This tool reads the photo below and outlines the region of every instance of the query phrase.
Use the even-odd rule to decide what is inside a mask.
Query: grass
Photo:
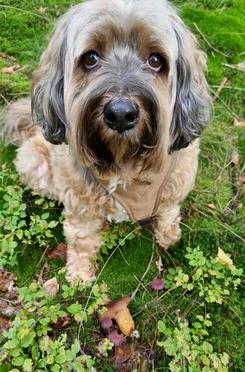
[[[111,299],[116,299],[125,295],[129,295],[134,291],[146,269],[154,248],[154,254],[150,268],[144,280],[145,286],[157,273],[155,262],[161,255],[163,261],[164,269],[171,268],[174,264],[185,268],[186,262],[184,255],[186,247],[200,247],[207,257],[211,255],[215,256],[218,247],[231,254],[238,267],[244,267],[245,262],[244,247],[244,205],[245,197],[239,180],[244,170],[245,144],[244,129],[234,128],[232,124],[234,117],[244,118],[244,73],[224,66],[224,64],[235,64],[244,60],[245,42],[244,34],[245,30],[244,4],[243,0],[206,0],[176,1],[183,18],[198,38],[202,48],[208,53],[208,79],[212,95],[226,76],[230,83],[225,86],[215,103],[213,122],[205,132],[201,142],[200,164],[195,188],[182,207],[182,238],[170,251],[168,256],[153,246],[149,233],[143,232],[141,238],[129,241],[122,247],[103,255],[99,263],[98,274],[103,267],[99,280],[108,283]],[[15,7],[11,0],[4,0],[0,5],[0,16],[1,30],[0,39],[1,51],[8,56],[0,59],[0,69],[5,66],[20,65],[20,69],[14,74],[0,73],[0,101],[2,105],[20,97],[29,95],[31,73],[36,66],[41,52],[45,46],[55,18],[64,12],[72,3],[67,0],[38,0],[34,2],[26,0],[20,0]],[[132,304],[131,309],[141,336],[141,346],[152,352],[151,356],[156,370],[166,370],[169,360],[163,350],[156,348],[157,332],[157,321],[165,316],[175,323],[175,313],[178,308],[183,314],[191,319],[202,307],[195,296],[186,297],[180,290],[161,299],[153,300],[154,296],[141,286]],[[226,351],[231,357],[231,371],[243,371],[245,366],[244,313],[244,294],[240,289],[233,292],[223,305],[207,304],[205,310],[213,316],[213,326],[209,331],[209,338],[217,352]],[[45,262],[42,251],[37,243],[35,246],[18,246],[18,264],[14,269],[19,286],[28,285],[42,268]],[[91,355],[96,355],[96,335],[98,331],[96,320],[92,320],[80,333],[86,349]],[[1,146],[0,153],[3,164],[13,172],[14,148]],[[114,370],[113,363],[110,357],[99,361],[98,370],[109,371]],[[30,204],[31,211],[35,214],[42,214],[44,208],[35,206],[35,196]],[[49,275],[53,276],[60,266],[60,262],[52,261]],[[62,230],[58,229],[55,233],[55,243],[63,241]],[[234,151],[239,153],[239,164],[231,164],[231,158]]]

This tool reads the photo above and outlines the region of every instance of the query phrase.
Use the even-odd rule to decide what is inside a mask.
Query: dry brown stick
[[[228,78],[226,77],[224,77],[217,89],[214,96],[212,100],[213,102],[214,103],[219,96],[222,90],[227,83],[228,82]]]
[[[193,22],[193,24],[206,43],[207,43],[210,48],[217,53],[218,53],[225,57],[229,57],[228,55],[222,52],[217,49],[210,43],[206,37],[199,28],[195,22]]]
[[[234,65],[222,63],[222,67],[223,66],[227,68],[233,69],[241,72],[245,72],[245,69],[236,65]]]

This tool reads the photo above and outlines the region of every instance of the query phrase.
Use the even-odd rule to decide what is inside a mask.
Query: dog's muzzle
[[[106,123],[111,129],[115,130],[120,133],[132,129],[136,125],[138,120],[139,112],[137,105],[129,100],[128,99],[120,98],[121,99],[114,100],[110,102],[105,106],[104,111],[104,119]]]

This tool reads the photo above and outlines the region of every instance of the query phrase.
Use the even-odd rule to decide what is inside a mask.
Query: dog
[[[180,18],[175,8],[165,0],[89,0],[73,7],[58,20],[47,48],[41,56],[40,65],[34,73],[31,99],[22,99],[8,106],[3,113],[4,125],[0,133],[6,142],[19,146],[15,165],[23,183],[35,191],[64,203],[64,232],[67,242],[67,280],[72,284],[78,279],[84,282],[95,280],[95,256],[102,244],[101,232],[106,221],[117,222],[131,220],[143,223],[151,223],[157,243],[166,249],[180,238],[180,204],[193,188],[198,164],[199,136],[210,120],[211,102],[205,77],[206,55],[198,48],[196,39]]]

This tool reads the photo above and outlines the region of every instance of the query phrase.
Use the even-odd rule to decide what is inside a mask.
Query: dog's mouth
[[[155,97],[146,90],[142,92],[133,93],[125,95],[119,94],[115,95],[98,90],[97,94],[93,93],[86,101],[83,107],[80,118],[79,123],[76,128],[76,137],[77,151],[79,151],[82,161],[85,160],[86,165],[94,167],[101,173],[108,172],[117,172],[130,165],[134,166],[137,161],[143,161],[146,163],[151,154],[155,152],[159,143],[158,112],[158,103]]]

